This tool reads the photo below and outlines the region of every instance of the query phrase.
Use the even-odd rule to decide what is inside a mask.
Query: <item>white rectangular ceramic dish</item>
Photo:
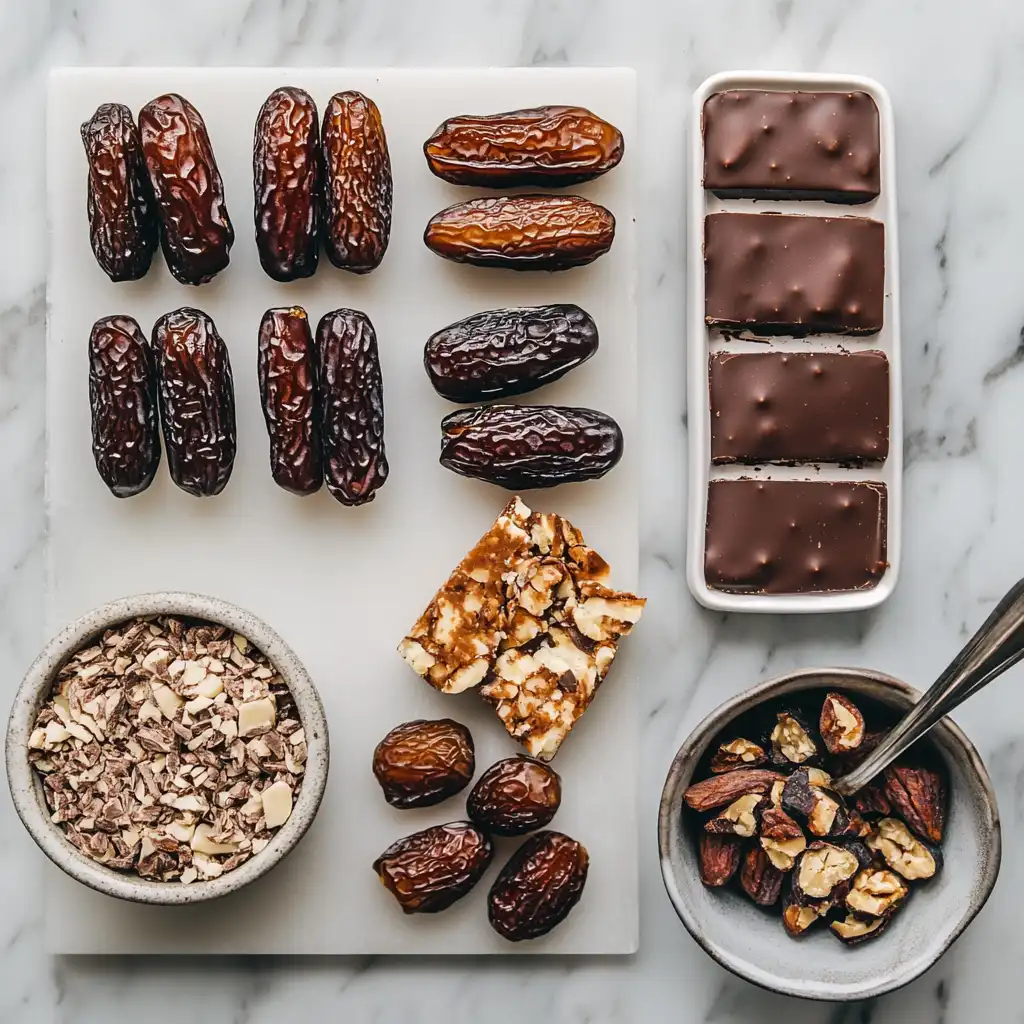
[[[711,76],[695,91],[691,113],[688,193],[688,299],[687,344],[689,459],[687,578],[690,589],[700,604],[715,610],[770,613],[809,613],[851,611],[875,607],[887,599],[897,583],[900,561],[902,485],[902,408],[896,184],[893,113],[887,91],[874,80],[857,76],[774,72],[734,71]],[[804,339],[772,338],[770,342],[729,339],[705,325],[705,274],[703,256],[703,228],[705,215],[721,211],[869,217],[885,224],[885,290],[882,332],[862,338],[815,334]],[[890,455],[883,464],[852,469],[836,465],[764,466],[755,473],[750,465],[712,466],[710,455],[710,423],[708,361],[712,352],[726,349],[731,352],[882,350],[890,362]],[[888,493],[887,538],[887,569],[874,588],[847,592],[790,595],[729,593],[708,586],[705,577],[705,534],[709,480],[755,476],[759,479],[799,479],[884,482]],[[880,196],[869,202],[851,207],[816,201],[720,199],[703,188],[703,146],[702,115],[705,102],[714,93],[737,89],[776,91],[863,91],[872,97],[879,111],[881,180]]]
[[[47,934],[52,953],[313,953],[352,954],[629,953],[637,948],[636,679],[629,641],[597,699],[553,763],[563,777],[564,803],[552,825],[585,843],[592,861],[584,899],[563,924],[544,939],[512,945],[496,935],[487,922],[485,894],[516,842],[499,840],[494,863],[475,891],[443,914],[407,918],[373,874],[370,864],[393,841],[422,827],[465,817],[464,794],[434,808],[401,812],[387,806],[370,770],[373,748],[390,728],[413,718],[451,716],[471,727],[479,769],[520,749],[476,695],[444,696],[430,689],[397,655],[396,646],[457,562],[489,526],[509,498],[500,488],[456,476],[438,465],[441,416],[455,408],[434,394],[422,365],[423,344],[432,332],[475,311],[507,305],[576,302],[593,314],[602,336],[599,354],[563,379],[524,400],[590,406],[615,415],[627,437],[624,460],[603,480],[523,496],[534,507],[567,515],[612,565],[614,584],[633,590],[638,578],[634,197],[630,150],[636,135],[635,74],[625,69],[350,70],[344,69],[94,69],[58,70],[50,80],[48,127],[50,256],[47,372],[48,628],[51,632],[92,606],[126,594],[158,590],[203,591],[238,603],[274,626],[302,659],[321,692],[331,731],[331,773],[320,815],[294,853],[260,882],[214,903],[177,908],[131,905],[94,893],[47,866]],[[626,158],[611,174],[573,189],[611,208],[618,221],[611,252],[590,266],[556,274],[518,273],[454,265],[430,253],[421,242],[424,225],[437,210],[483,192],[446,184],[428,173],[421,144],[447,116],[495,112],[542,104],[583,104],[622,128]],[[172,486],[164,463],[149,491],[118,501],[104,488],[90,456],[87,341],[96,318],[120,312],[134,316],[147,332],[159,315],[182,305],[197,305],[212,316],[229,347],[235,380],[239,444],[232,480],[220,497],[198,501]],[[394,174],[394,219],[390,247],[380,269],[364,277],[345,274],[323,260],[315,278],[278,285],[262,273],[252,236],[252,135],[257,111],[271,90],[286,83],[310,90],[321,111],[336,90],[359,89],[377,101],[387,133]],[[193,289],[173,282],[159,255],[145,280],[111,285],[90,252],[86,216],[86,164],[78,129],[100,102],[122,101],[134,110],[164,91],[180,91],[200,108],[211,135],[236,233],[230,266],[208,285]],[[314,322],[331,309],[348,305],[367,311],[377,330],[383,371],[390,478],[371,505],[344,509],[325,491],[298,499],[273,485],[255,372],[257,329],[266,307],[303,304]]]

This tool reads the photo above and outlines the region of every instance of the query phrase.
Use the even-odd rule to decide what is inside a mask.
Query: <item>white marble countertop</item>
[[[968,1024],[1022,1020],[1019,983],[1024,862],[1016,853],[1024,814],[1024,745],[1018,740],[1024,705],[1011,676],[971,702],[956,715],[985,756],[999,794],[1007,853],[995,897],[952,951],[925,977],[897,994],[860,1006],[832,1007],[775,999],[724,973],[705,956],[679,925],[663,893],[656,857],[655,814],[662,778],[676,747],[696,720],[728,695],[767,675],[810,664],[864,664],[925,684],[941,668],[1024,568],[1018,521],[1024,498],[1020,436],[1024,433],[1024,290],[1021,286],[1024,205],[1017,200],[1024,161],[1024,6],[1001,0],[715,0],[173,0],[0,0],[0,114],[5,132],[0,161],[0,658],[8,693],[40,644],[43,523],[44,117],[46,69],[60,64],[220,64],[415,65],[624,64],[640,70],[642,136],[630,149],[640,173],[642,394],[645,425],[642,573],[651,605],[643,627],[641,825],[641,952],[631,958],[545,960],[212,960],[50,959],[43,952],[37,852],[0,798],[0,1022],[270,1022],[326,1019],[391,1022],[562,1021],[703,1021],[726,1024],[784,1020],[789,1024]],[[786,619],[706,614],[693,603],[682,580],[684,451],[682,164],[685,113],[692,88],[714,70],[758,67],[857,72],[878,78],[891,92],[897,118],[906,421],[904,563],[896,596],[875,613]]]

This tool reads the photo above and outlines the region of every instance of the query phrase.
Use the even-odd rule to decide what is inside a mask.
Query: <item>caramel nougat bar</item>
[[[549,760],[589,704],[614,659],[619,641],[640,617],[645,601],[630,594],[615,592],[601,582],[610,572],[606,562],[584,543],[582,535],[564,517],[533,512],[517,497],[506,507],[493,526],[453,572],[398,649],[413,669],[443,693],[454,693],[475,687],[495,708],[506,729],[535,756]]]

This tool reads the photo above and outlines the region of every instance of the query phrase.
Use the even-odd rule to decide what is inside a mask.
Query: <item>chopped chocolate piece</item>
[[[716,480],[709,485],[706,535],[705,576],[710,587],[730,592],[787,594],[848,591],[875,587],[886,569],[886,487],[877,483],[838,483],[809,481]]]
[[[714,463],[825,462],[856,463],[885,461],[889,450],[889,363],[882,351],[851,353],[715,353],[710,357],[711,453]]]
[[[703,109],[704,161],[704,187],[723,198],[822,200],[835,203],[853,204],[870,201],[880,193],[879,114],[873,99],[864,92],[775,92],[735,90],[709,96]]]
[[[706,277],[705,314],[707,326],[762,336],[832,333],[858,335],[878,333],[882,328],[885,272],[885,225],[875,220],[851,217],[830,218],[769,214],[714,213],[705,218],[704,254]]]

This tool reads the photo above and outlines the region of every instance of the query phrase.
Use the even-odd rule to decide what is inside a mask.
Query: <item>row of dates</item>
[[[282,86],[267,98],[256,120],[253,151],[255,237],[262,266],[269,276],[281,282],[309,277],[316,271],[322,247],[333,265],[358,274],[373,271],[383,260],[391,232],[393,183],[387,141],[379,109],[371,99],[356,91],[338,92],[329,101],[321,123],[314,99],[303,89]],[[203,116],[185,97],[172,93],[157,97],[141,109],[137,126],[127,105],[103,103],[80,129],[88,161],[88,211],[93,252],[101,268],[113,281],[136,280],[147,274],[158,243],[171,273],[181,284],[205,284],[228,265],[234,235],[221,176]],[[453,183],[500,188],[527,185],[562,187],[594,178],[617,165],[623,153],[622,135],[616,128],[582,107],[548,106],[481,116],[462,116],[446,120],[423,145],[428,167],[438,176]],[[592,262],[610,248],[615,234],[615,217],[604,207],[574,195],[524,194],[471,200],[440,211],[427,225],[423,241],[436,254],[457,262],[525,270],[559,270]]]

